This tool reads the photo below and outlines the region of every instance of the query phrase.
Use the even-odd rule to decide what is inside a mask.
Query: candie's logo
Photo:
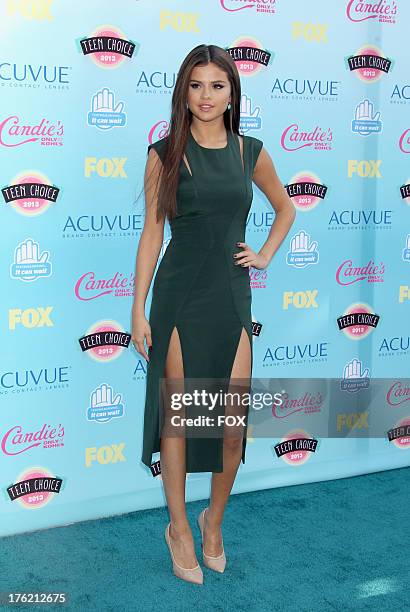
[[[149,144],[154,142],[167,136],[169,129],[169,124],[166,120],[161,120],[154,124],[149,131],[148,138]]]
[[[264,15],[269,14],[275,14],[278,0],[266,0],[262,3],[258,1],[254,0],[242,0],[242,2],[238,2],[238,0],[219,0],[221,6],[225,11],[234,13],[235,12],[244,10],[249,9],[253,9],[253,13],[254,12],[260,13]]]
[[[117,271],[114,275],[107,278],[98,278],[92,270],[82,275],[75,284],[74,291],[77,298],[82,301],[88,301],[96,299],[106,295],[110,295],[116,297],[130,297],[133,295],[134,281],[134,272],[127,276]]]
[[[395,24],[398,8],[398,0],[346,0],[346,15],[349,20],[355,23],[359,23],[368,20],[376,19],[383,24],[388,23]]]
[[[248,37],[240,37],[233,42],[232,46],[225,48],[235,62],[239,73],[242,76],[254,76],[271,63],[274,56],[273,52],[263,48],[262,44],[254,38]]]
[[[23,171],[12,179],[10,185],[2,188],[3,201],[19,213],[26,216],[36,216],[45,213],[51,205],[56,202],[61,189],[53,185],[47,176],[37,171],[31,170]]]
[[[249,270],[250,283],[251,289],[266,289],[266,283],[268,275],[268,270],[261,270],[251,267]]]
[[[386,395],[386,401],[388,405],[392,407],[396,407],[406,403],[410,401],[410,387],[405,383],[401,379],[393,383],[389,389]]]
[[[16,425],[7,430],[4,434],[1,440],[1,449],[3,453],[10,456],[17,455],[28,451],[34,448],[39,448],[46,449],[64,447],[64,426],[60,423],[55,427],[44,422],[42,428],[32,432],[26,425]]]
[[[363,45],[355,54],[345,58],[345,62],[346,68],[352,72],[362,81],[366,83],[372,83],[377,81],[385,74],[389,73],[393,65],[393,60],[384,57],[380,49],[373,45]]]
[[[60,119],[54,123],[43,117],[38,123],[27,121],[27,119],[21,119],[16,115],[11,115],[0,121],[0,145],[6,147],[15,147],[24,145],[30,143],[36,143],[42,146],[63,146],[63,141],[64,127]]]
[[[303,390],[299,393],[290,394],[286,391],[281,394],[282,403],[281,404],[273,402],[271,410],[273,419],[285,419],[296,413],[301,413],[305,415],[310,415],[322,412],[325,399],[320,391],[316,393],[304,392]]]
[[[125,332],[121,326],[115,321],[109,320],[105,320],[96,323],[87,331],[86,335],[79,339],[79,343],[82,351],[86,353],[95,360],[102,362],[112,361],[121,355],[125,347],[129,346],[131,335]]]
[[[322,128],[317,125],[311,129],[304,129],[297,123],[293,123],[286,127],[281,136],[281,145],[284,150],[291,152],[304,148],[309,148],[312,150],[332,150],[333,134],[330,127]]]
[[[355,265],[351,259],[349,259],[342,262],[336,270],[336,282],[340,285],[345,286],[364,281],[370,283],[380,283],[384,282],[385,265],[382,261],[377,265],[373,260],[369,260],[366,265]]]
[[[349,339],[356,340],[360,340],[368,336],[378,324],[380,318],[379,315],[373,313],[371,308],[369,305],[362,303],[356,303],[351,305],[347,308],[342,316],[337,319],[338,326]]]
[[[410,128],[407,128],[401,135],[399,139],[399,148],[401,152],[408,154],[410,154]]]
[[[326,196],[328,189],[326,185],[322,184],[318,176],[309,171],[301,171],[292,178],[289,184],[285,185],[288,194],[291,198],[296,208],[301,211],[309,211],[315,208]]]
[[[133,41],[127,39],[126,35],[117,27],[110,25],[104,25],[96,28],[89,37],[81,38],[76,41],[79,49],[84,55],[90,57],[95,64],[101,68],[109,69],[118,68],[127,59],[131,59],[135,52],[139,48],[139,44]]]

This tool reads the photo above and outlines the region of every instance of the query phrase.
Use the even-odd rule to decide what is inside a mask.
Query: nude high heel
[[[222,554],[216,557],[206,555],[204,552],[204,529],[205,513],[208,508],[206,508],[198,515],[198,523],[200,528],[202,540],[203,560],[205,565],[209,568],[215,571],[222,573],[224,572],[226,564],[226,558],[223,544],[222,540]]]
[[[203,573],[201,568],[198,563],[197,566],[193,568],[184,568],[177,564],[175,560],[171,545],[169,531],[170,523],[166,526],[165,534],[165,538],[170,551],[171,556],[173,565],[173,571],[176,576],[188,582],[199,584],[203,584]]]

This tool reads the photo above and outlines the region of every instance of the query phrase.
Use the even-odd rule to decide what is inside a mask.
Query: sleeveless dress
[[[171,239],[161,260],[154,279],[149,317],[152,339],[148,352],[144,417],[142,461],[149,468],[152,463],[152,454],[160,451],[159,420],[160,380],[163,376],[169,341],[175,325],[178,331],[184,367],[184,378],[230,378],[243,327],[248,335],[251,349],[251,372],[253,363],[251,296],[249,268],[236,265],[233,255],[242,251],[236,242],[245,242],[246,222],[253,198],[252,175],[263,141],[250,136],[243,136],[243,163],[238,136],[227,129],[227,147],[216,149],[202,147],[194,138],[190,130],[185,151],[192,176],[182,158],[180,165],[176,217],[170,221]],[[223,472],[223,438],[194,438],[186,436],[186,472]],[[152,146],[162,159],[166,137],[148,146],[148,153]],[[246,435],[243,435],[241,461],[245,464]]]

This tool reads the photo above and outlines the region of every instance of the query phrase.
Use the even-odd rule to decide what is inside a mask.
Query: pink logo
[[[266,282],[268,274],[267,270],[261,270],[254,268],[250,267],[249,269],[250,285],[252,289],[266,288]]]
[[[401,135],[399,139],[399,149],[404,153],[409,154],[410,152],[410,129],[406,129]]]
[[[327,190],[327,186],[323,185],[317,175],[309,171],[302,171],[292,177],[291,181],[286,185],[286,189],[296,208],[303,212],[312,210],[325,198]]]
[[[397,381],[391,386],[387,393],[387,403],[391,406],[398,406],[406,402],[410,401],[410,387],[403,385],[402,381]]]
[[[385,74],[389,73],[393,64],[392,60],[384,56],[380,49],[374,45],[366,44],[359,49],[355,54],[347,57],[346,60],[346,64],[349,70],[355,74],[357,78],[365,83],[372,83],[376,82]]]
[[[346,14],[349,20],[353,22],[361,22],[370,19],[377,19],[382,23],[390,23],[394,24],[396,21],[394,17],[396,16],[398,8],[395,0],[387,3],[387,0],[349,0],[346,9]]]
[[[36,509],[44,506],[53,499],[53,495],[60,492],[62,483],[62,479],[52,475],[50,471],[42,467],[34,467],[26,470],[18,477],[16,482],[7,488],[7,493],[11,501],[17,501],[26,509]]]
[[[353,284],[367,279],[367,283],[379,283],[384,282],[383,276],[385,271],[385,267],[383,262],[380,262],[380,265],[375,265],[373,260],[369,261],[366,266],[353,266],[353,262],[349,259],[344,261],[338,268],[336,272],[336,280],[339,285],[345,286]]]
[[[315,150],[331,150],[331,144],[333,140],[333,135],[330,127],[323,129],[317,126],[312,131],[302,130],[296,122],[286,127],[281,136],[281,147],[287,151],[292,152],[307,147],[311,147]]]
[[[121,341],[125,334],[124,329],[115,321],[106,320],[96,323],[87,331],[86,336],[94,334],[100,334],[104,339],[104,344],[101,346],[96,346],[86,351],[88,355],[97,361],[104,362],[112,361],[120,356],[124,350],[124,346],[120,346]],[[108,342],[114,342],[112,341],[119,342],[116,344],[108,344]]]
[[[392,433],[395,436],[392,442],[396,447],[402,450],[410,449],[410,417],[403,417],[396,425]]]
[[[272,415],[274,418],[281,419],[288,417],[288,416],[297,412],[302,412],[305,414],[312,414],[320,412],[323,402],[323,398],[321,394],[313,395],[306,391],[302,396],[292,398],[286,393],[282,394],[283,403],[280,406],[272,405]]]
[[[272,14],[276,13],[276,0],[264,0],[263,4],[258,0],[220,0],[220,4],[222,8],[226,11],[231,12],[236,12],[245,9],[251,9],[256,7],[256,12],[260,12],[265,14],[269,13]]]
[[[1,442],[1,448],[4,454],[9,455],[18,455],[42,444],[42,448],[55,448],[63,446],[64,428],[60,423],[57,428],[51,428],[49,424],[44,424],[40,430],[34,432],[30,431],[24,433],[21,425],[17,425],[9,429],[4,435]]]
[[[128,40],[124,33],[116,27],[111,25],[104,25],[96,28],[90,37],[81,38],[79,41],[80,48],[83,54],[90,57],[95,64],[101,68],[108,69],[112,69],[117,68],[122,65],[126,58],[132,58],[137,45],[134,41]]]
[[[343,316],[343,320],[344,326],[342,330],[345,335],[350,339],[355,340],[360,340],[368,336],[374,328],[378,321],[378,316],[374,314],[369,305],[362,303],[356,303],[348,307]],[[354,319],[354,324],[350,324],[349,318]],[[348,317],[351,315],[356,315],[353,317]]]
[[[169,129],[169,123],[164,120],[158,122],[150,129],[148,137],[150,144],[167,136]]]
[[[282,455],[282,459],[288,464],[294,466],[301,465],[307,462],[312,451],[317,448],[316,444],[306,431],[300,429],[298,430],[294,430],[288,435],[281,440],[283,445],[290,441],[290,445],[292,450]]]
[[[58,187],[54,186],[46,175],[34,170],[27,170],[22,172],[13,178],[10,185],[2,189],[4,201],[12,206],[12,208],[22,215],[31,217],[39,215],[47,211],[52,203],[56,202],[60,191]]]
[[[58,120],[55,124],[44,118],[37,124],[31,125],[26,122],[22,123],[17,115],[6,117],[0,124],[0,145],[7,147],[14,147],[24,145],[31,142],[35,142],[39,141],[41,146],[63,146],[62,136],[64,132],[64,128],[62,122]]]
[[[235,62],[239,73],[242,76],[256,76],[262,69],[270,64],[274,55],[274,53],[264,48],[260,42],[254,38],[240,37],[233,42],[232,46],[225,48]]]
[[[76,297],[82,301],[88,301],[96,299],[105,295],[112,295],[116,297],[128,297],[133,296],[134,290],[134,274],[132,273],[127,277],[118,271],[113,276],[107,279],[96,279],[95,273],[91,271],[81,276],[76,283],[74,290]]]

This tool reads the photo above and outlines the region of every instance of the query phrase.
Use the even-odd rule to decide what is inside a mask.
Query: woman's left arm
[[[272,160],[269,154],[263,146],[257,160],[254,170],[252,180],[261,190],[267,197],[275,211],[275,218],[273,222],[267,239],[257,254],[244,243],[238,243],[238,245],[246,249],[237,255],[237,260],[238,264],[247,267],[251,266],[260,269],[266,268],[288,233],[294,221],[296,214],[295,208],[291,199],[288,195],[277,174]]]

